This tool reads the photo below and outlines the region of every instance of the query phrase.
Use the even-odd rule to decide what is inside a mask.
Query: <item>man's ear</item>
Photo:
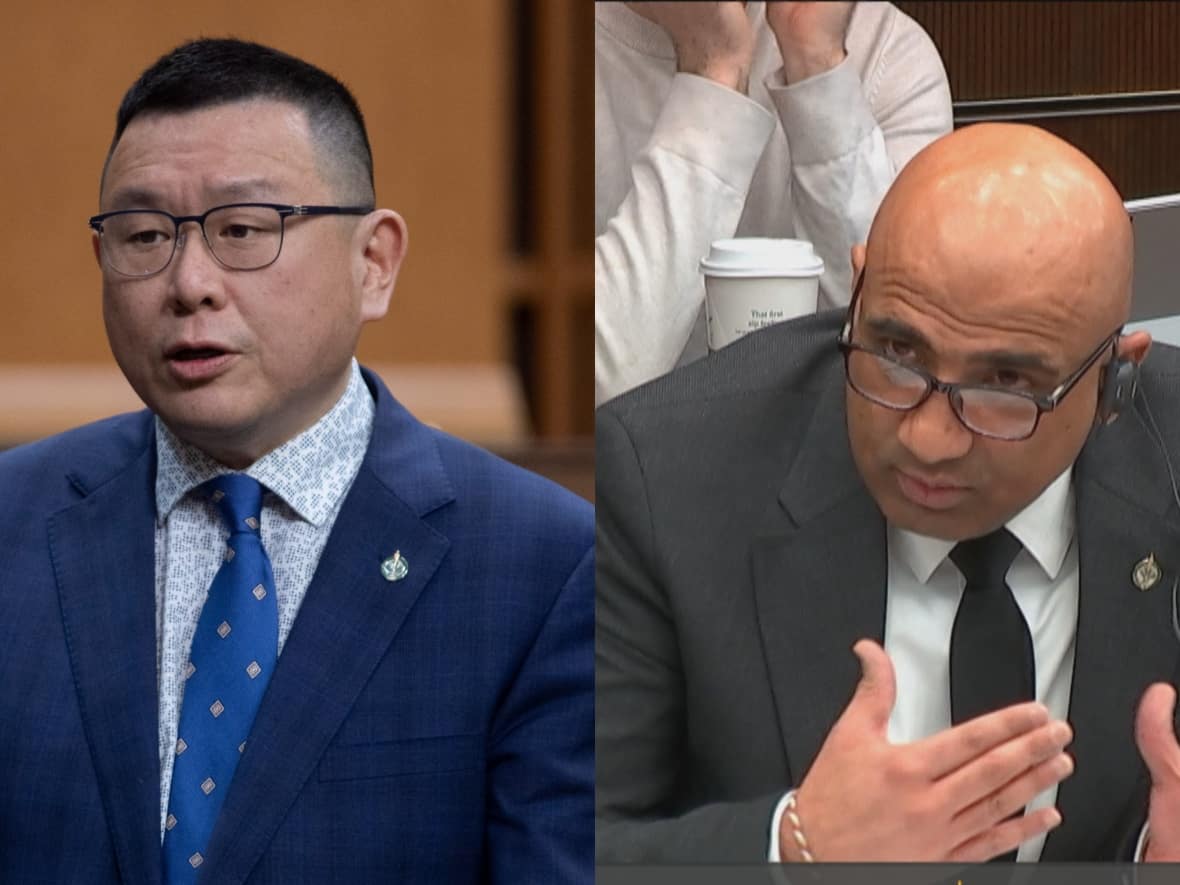
[[[854,282],[860,275],[863,271],[867,253],[866,247],[863,243],[852,246],[850,254],[851,256],[852,278]]]
[[[101,269],[102,264],[100,235],[96,232],[92,231],[91,235],[92,247],[96,261],[100,268]]]
[[[1116,349],[1117,357],[1102,370],[1099,382],[1099,403],[1095,418],[1095,426],[1112,424],[1122,412],[1130,407],[1138,384],[1139,368],[1151,347],[1152,341],[1149,333],[1141,330],[1125,335],[1120,335]]]
[[[362,294],[362,321],[366,322],[380,319],[386,314],[398,273],[408,247],[408,229],[402,217],[392,210],[378,209],[366,216],[356,231],[359,252],[357,262],[358,283]]]
[[[1148,332],[1141,330],[1120,336],[1117,350],[1118,358],[1130,360],[1137,365],[1141,365],[1150,349],[1152,342],[1152,338]]]

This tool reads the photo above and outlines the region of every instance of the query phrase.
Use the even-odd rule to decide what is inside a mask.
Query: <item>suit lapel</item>
[[[148,443],[122,473],[98,486],[75,474],[70,478],[85,496],[80,502],[52,516],[48,524],[50,549],[84,731],[92,757],[121,877],[126,882],[154,883],[160,880],[159,817],[159,769],[154,554],[154,447]]]
[[[1132,800],[1143,769],[1133,738],[1133,722],[1139,700],[1148,683],[1173,679],[1180,649],[1172,627],[1173,589],[1180,578],[1180,528],[1168,519],[1172,501],[1167,469],[1158,449],[1134,414],[1128,414],[1113,426],[1100,430],[1085,450],[1075,472],[1080,576],[1078,622],[1069,716],[1076,737],[1069,750],[1076,759],[1075,773],[1060,786],[1057,803],[1064,824],[1049,835],[1042,855],[1043,860],[1073,860],[1093,857],[1097,841],[1108,835],[1114,819]],[[1131,577],[1137,563],[1153,553],[1163,573],[1149,590],[1139,590]]]
[[[845,428],[843,384],[830,385],[821,397],[780,496],[776,510],[767,517],[762,534],[753,542],[752,565],[759,627],[780,728],[793,784],[801,782],[836,718],[846,706],[859,677],[859,665],[850,647],[865,636],[883,642],[887,572],[885,521],[860,480],[849,450]]]
[[[333,737],[392,642],[418,596],[431,579],[449,549],[449,541],[421,518],[454,498],[432,436],[395,403],[381,384],[367,375],[377,394],[377,415],[369,451],[337,519],[263,701],[210,843],[205,880],[231,884],[243,881],[257,863]],[[381,563],[397,550],[410,566],[405,578],[392,583],[381,575]]]

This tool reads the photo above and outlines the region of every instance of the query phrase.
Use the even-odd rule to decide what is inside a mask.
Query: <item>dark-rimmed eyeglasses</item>
[[[837,342],[844,356],[847,382],[855,392],[874,403],[898,411],[910,411],[924,403],[934,392],[945,393],[958,420],[968,429],[981,436],[1015,442],[1031,437],[1037,428],[1041,413],[1053,411],[1106,350],[1110,349],[1114,358],[1122,327],[1105,337],[1076,370],[1063,380],[1049,393],[1044,395],[988,385],[944,382],[918,366],[852,340],[854,314],[864,278],[863,270],[855,288],[844,325]]]
[[[99,234],[103,260],[112,269],[125,276],[144,277],[159,273],[169,265],[183,237],[181,226],[189,221],[198,224],[211,254],[224,268],[242,271],[258,270],[273,264],[278,258],[283,244],[286,218],[296,216],[363,215],[373,211],[371,207],[359,206],[294,205],[267,203],[232,203],[211,208],[201,215],[175,216],[162,210],[144,209],[119,210],[95,215],[88,220],[88,226]]]

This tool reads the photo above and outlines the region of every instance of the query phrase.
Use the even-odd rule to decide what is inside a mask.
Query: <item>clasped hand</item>
[[[742,2],[727,0],[723,2],[636,2],[628,4],[633,11],[661,26],[670,36],[676,52],[678,70],[702,76],[745,94],[755,46],[754,30]],[[828,70],[845,58],[844,44],[854,4],[849,2],[794,2],[775,0],[766,4],[767,22],[778,43],[788,84]]]

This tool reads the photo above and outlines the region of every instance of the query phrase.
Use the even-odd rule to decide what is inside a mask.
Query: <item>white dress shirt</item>
[[[260,534],[274,573],[278,620],[278,649],[281,653],[345,497],[354,482],[370,440],[375,410],[374,402],[353,359],[349,384],[335,406],[310,428],[259,459],[244,472],[264,485]],[[222,553],[229,533],[216,506],[193,490],[208,480],[232,471],[178,438],[156,418],[157,455],[155,557],[158,666],[161,841],[164,833],[184,683],[182,673],[188,662],[193,635],[210,586],[222,560]]]
[[[949,665],[950,635],[966,581],[948,557],[956,542],[926,537],[892,526],[888,527],[888,577],[884,645],[896,672],[897,699],[886,730],[891,743],[907,743],[924,738],[951,727]],[[1036,699],[1045,705],[1054,719],[1065,719],[1068,712],[1076,638],[1079,578],[1071,468],[1055,479],[1035,500],[1005,524],[1023,546],[1007,573],[1007,582],[1029,628],[1034,646]],[[771,823],[769,861],[780,862],[778,834],[786,797],[777,807]],[[1017,861],[1036,861],[1041,855],[1045,834],[1020,844]],[[1050,806],[1056,801],[1056,785],[1037,795],[1027,806],[1028,811]]]

